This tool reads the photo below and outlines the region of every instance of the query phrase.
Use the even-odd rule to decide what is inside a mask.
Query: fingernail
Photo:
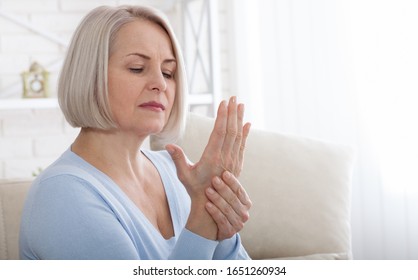
[[[225,171],[224,174],[225,178],[227,178],[227,179],[231,178],[231,173],[229,171]]]
[[[234,96],[232,96],[230,100],[231,100],[232,103],[235,103],[236,101],[236,97]]]
[[[214,180],[215,184],[221,184],[221,181],[219,177],[215,177]]]

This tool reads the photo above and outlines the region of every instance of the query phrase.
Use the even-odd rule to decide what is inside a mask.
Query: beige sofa
[[[353,162],[352,151],[344,147],[306,138],[263,131],[252,130],[247,146],[244,170],[241,176],[241,181],[253,201],[250,219],[241,233],[244,245],[253,259],[351,259],[350,204],[351,174]],[[23,204],[31,179],[26,180],[0,180],[0,259],[18,259],[18,238],[20,218]],[[196,115],[190,115],[185,136],[180,143],[192,161],[200,156],[212,127],[214,120]],[[155,149],[162,148],[151,141],[151,146]]]

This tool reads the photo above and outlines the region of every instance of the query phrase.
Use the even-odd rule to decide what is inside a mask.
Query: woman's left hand
[[[205,193],[206,189],[212,187],[212,179],[217,176],[221,176],[226,169],[237,177],[241,172],[243,164],[245,145],[250,129],[250,123],[243,124],[244,108],[244,104],[237,104],[235,97],[231,97],[227,105],[224,100],[220,103],[215,121],[214,128],[211,134],[207,145],[199,161],[194,164],[189,163],[183,151],[179,146],[172,144],[166,146],[167,150],[170,154],[176,167],[178,177],[186,189],[191,199],[191,208],[189,218],[186,224],[186,228],[195,233],[208,239],[216,240],[218,231],[216,223],[211,215],[206,209],[206,204],[208,200]],[[222,228],[220,232],[233,232]],[[218,234],[223,238],[229,234]]]
[[[226,170],[222,175],[222,177],[214,177],[212,181],[213,188],[209,188],[206,190],[206,194],[209,200],[206,204],[206,208],[218,227],[217,238],[219,241],[230,238],[241,230],[249,218],[249,210],[252,205],[251,201],[245,190],[235,176]]]

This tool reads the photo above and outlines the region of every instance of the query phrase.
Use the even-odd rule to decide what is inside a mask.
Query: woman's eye
[[[163,72],[163,76],[168,79],[172,79],[173,77],[173,75],[171,73],[167,72]]]
[[[141,73],[143,70],[143,68],[129,68],[129,71],[133,73]]]

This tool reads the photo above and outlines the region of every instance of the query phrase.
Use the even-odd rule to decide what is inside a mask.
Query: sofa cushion
[[[252,129],[246,147],[244,168],[240,178],[241,183],[246,189],[253,203],[250,213],[251,216],[241,234],[244,245],[251,257],[255,259],[292,258],[314,256],[323,256],[341,258],[351,258],[350,203],[351,177],[353,161],[352,150],[346,147],[308,138]],[[213,127],[213,119],[191,114],[188,119],[185,137],[179,142],[192,162],[197,161],[200,157]],[[151,147],[158,149],[163,147],[154,147],[151,141]]]
[[[253,135],[249,140],[244,171],[241,179],[254,203],[251,220],[242,232],[244,242],[249,241],[249,249],[256,258],[285,257],[293,257],[323,253],[344,253],[351,256],[350,202],[352,159],[350,150],[345,148],[315,140],[292,136],[259,131],[253,131]],[[251,242],[254,238],[258,242]]]

